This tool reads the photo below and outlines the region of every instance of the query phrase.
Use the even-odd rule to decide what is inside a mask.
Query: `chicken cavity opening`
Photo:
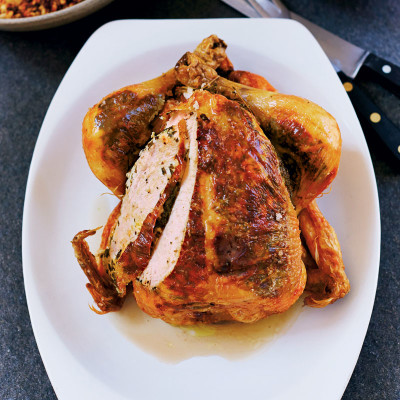
[[[182,180],[181,187],[174,204],[168,221],[156,245],[152,256],[147,267],[139,278],[142,283],[153,288],[163,281],[173,270],[178,260],[182,246],[185,237],[192,197],[194,190],[197,172],[198,154],[197,131],[197,124],[196,113],[186,119],[186,123],[189,139],[189,147],[188,160]]]

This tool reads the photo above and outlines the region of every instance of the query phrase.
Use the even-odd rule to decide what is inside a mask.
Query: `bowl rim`
[[[32,17],[8,18],[0,18],[0,28],[32,26],[39,26],[43,23],[48,23],[54,21],[59,21],[60,23],[67,22],[71,22],[71,19],[83,17],[112,2],[114,0],[83,0],[78,3],[63,9]]]

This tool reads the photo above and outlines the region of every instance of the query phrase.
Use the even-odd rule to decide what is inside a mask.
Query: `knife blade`
[[[336,71],[342,71],[347,76],[354,79],[362,65],[370,53],[367,51],[335,35],[302,17],[290,11],[290,18],[297,21],[302,24],[315,36],[334,67]]]
[[[369,52],[349,42],[330,32],[295,13],[289,10],[288,13],[290,18],[299,22],[303,25],[314,35],[326,54],[337,72],[342,71],[347,76],[354,79],[363,63],[371,52]],[[267,9],[267,4],[268,0],[255,0],[261,7],[261,11]]]

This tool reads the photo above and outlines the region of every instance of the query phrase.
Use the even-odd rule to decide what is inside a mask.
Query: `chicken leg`
[[[167,98],[173,95],[172,89],[177,85],[175,70],[171,69],[157,78],[141,83],[124,87],[108,95],[90,109],[83,120],[82,135],[83,146],[88,163],[95,176],[117,196],[124,195],[126,175],[138,157],[140,151],[149,140],[152,132],[151,124],[155,117],[162,109]],[[227,45],[214,34],[200,42],[194,52],[204,63],[212,68],[218,68],[228,72],[232,69],[231,64],[225,53]]]

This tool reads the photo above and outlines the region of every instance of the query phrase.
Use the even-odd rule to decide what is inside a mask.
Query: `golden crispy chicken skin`
[[[301,246],[297,217],[284,181],[280,172],[279,161],[273,146],[263,134],[255,118],[238,104],[223,97],[204,91],[197,91],[185,102],[171,106],[165,114],[165,118],[177,118],[179,126],[186,118],[189,140],[188,162],[170,217],[143,272],[139,268],[130,277],[133,281],[134,295],[138,304],[144,311],[169,323],[183,325],[231,320],[245,322],[253,322],[269,315],[287,310],[303,292],[306,279],[305,268],[301,258]],[[111,272],[105,269],[122,297],[126,294],[119,283],[129,284],[123,269],[115,269]],[[110,228],[108,240],[104,238],[103,243],[109,243],[115,228]],[[130,245],[128,253],[133,260],[132,253],[136,251]],[[111,307],[98,304],[100,309],[107,311]]]
[[[182,325],[200,322],[208,323],[229,320],[252,322],[271,314],[285,311],[296,301],[305,288],[305,270],[301,258],[301,243],[299,238],[298,221],[279,168],[279,161],[273,146],[263,134],[255,118],[236,103],[218,95],[213,95],[205,91],[196,91],[187,102],[180,104],[177,108],[188,109],[197,113],[197,170],[187,223],[186,233],[174,269],[160,282],[153,287],[140,279],[134,282],[134,294],[138,304],[144,311],[169,323]]]
[[[325,218],[319,209],[315,199],[299,213],[299,224],[304,243],[302,258],[307,270],[307,277],[306,290],[310,294],[305,300],[305,304],[312,307],[323,307],[334,302],[340,298],[344,297],[350,290],[350,286],[346,274],[339,242],[333,228]],[[270,83],[260,76],[247,71],[234,71],[229,75],[229,79],[241,84],[261,89],[276,91],[270,84]]]
[[[140,84],[125,87],[107,96],[89,110],[84,119],[82,128],[83,134],[83,146],[88,163],[95,176],[115,194],[119,196],[124,194],[126,175],[138,157],[140,151],[151,137],[151,128],[150,123],[161,110],[165,102],[166,95],[174,86],[176,82],[174,71],[171,70],[157,78]]]
[[[235,71],[231,71],[227,77],[231,81],[236,82],[247,86],[260,89],[265,90],[272,92],[276,92],[277,90],[263,77],[254,73],[247,71],[233,70]]]
[[[218,76],[216,72],[205,64],[195,55],[187,52],[176,65],[177,77],[182,84],[195,88],[203,87],[214,93],[219,93],[230,99],[234,100],[246,107],[254,114],[265,133],[271,141],[282,160],[291,177],[292,193],[292,200],[298,212],[327,188],[337,174],[340,159],[341,147],[341,135],[335,119],[326,111],[311,101],[295,96],[248,87],[228,80]]]
[[[314,200],[306,209],[302,210],[298,217],[302,234],[309,250],[318,268],[316,269],[307,269],[307,284],[306,289],[311,293],[305,300],[305,304],[314,307],[323,307],[343,297],[349,292],[350,288],[349,282],[345,272],[340,245],[334,230],[324,217],[318,207]]]
[[[97,230],[78,232],[72,242],[79,263],[90,282],[87,286],[101,313],[119,310],[131,288],[139,307],[150,315],[176,325],[187,325],[225,321],[253,322],[272,314],[284,312],[307,290],[306,305],[322,308],[347,294],[349,287],[336,234],[317,207],[315,200],[337,175],[341,148],[340,131],[334,118],[319,106],[302,98],[278,93],[264,77],[245,71],[235,71],[226,53],[226,44],[214,34],[200,42],[193,53],[186,53],[172,70],[153,80],[124,88],[107,96],[87,113],[83,126],[83,143],[88,162],[95,175],[122,200],[106,222],[97,256],[91,253],[85,239]]]

